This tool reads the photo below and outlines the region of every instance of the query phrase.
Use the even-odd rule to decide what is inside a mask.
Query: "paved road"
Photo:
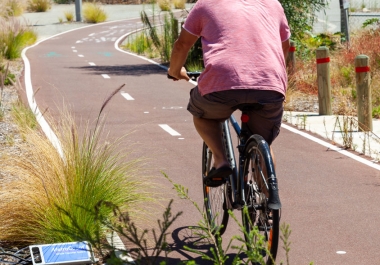
[[[180,248],[187,241],[183,241],[188,232],[188,226],[196,225],[200,217],[189,203],[177,198],[169,183],[162,177],[161,170],[176,182],[188,187],[190,196],[201,205],[202,200],[200,176],[201,160],[201,142],[193,127],[190,114],[186,110],[189,91],[193,85],[185,82],[174,82],[166,79],[165,71],[156,65],[132,55],[118,51],[114,46],[116,39],[139,26],[139,20],[130,19],[120,22],[115,22],[84,28],[51,38],[28,50],[26,54],[31,66],[31,84],[35,90],[40,89],[36,95],[36,101],[41,111],[47,109],[53,116],[58,117],[58,111],[63,105],[70,106],[76,116],[88,120],[94,120],[104,99],[114,90],[122,84],[126,84],[122,92],[115,96],[107,108],[107,127],[115,137],[133,131],[123,143],[125,147],[133,146],[135,156],[143,155],[150,159],[146,169],[162,185],[167,197],[175,199],[174,211],[181,210],[185,212],[173,227],[175,250],[170,255],[172,265],[181,259],[197,259],[200,264],[208,264]],[[380,175],[378,170],[366,166],[284,129],[274,144],[283,206],[281,221],[290,224],[292,231],[290,260],[292,264],[308,264],[312,261],[316,264],[380,264],[380,254],[378,247],[380,240],[378,201],[380,201]],[[225,239],[237,232],[236,226],[232,226],[227,229]],[[284,251],[280,250],[279,260],[285,260]],[[336,254],[342,250],[347,254]]]

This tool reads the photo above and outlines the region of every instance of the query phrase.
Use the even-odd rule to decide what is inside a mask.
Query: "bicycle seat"
[[[240,104],[235,107],[235,109],[238,109],[242,111],[253,111],[262,109],[265,106],[259,103],[243,103],[245,104]]]

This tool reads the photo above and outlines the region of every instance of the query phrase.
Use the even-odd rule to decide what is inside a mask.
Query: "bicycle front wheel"
[[[225,232],[228,222],[229,217],[228,210],[226,204],[226,195],[228,191],[228,184],[224,184],[218,187],[209,187],[204,184],[203,180],[211,169],[213,164],[213,156],[211,151],[205,143],[203,143],[202,162],[202,176],[204,199],[204,203],[206,211],[207,218],[211,228],[215,235],[219,230],[219,235],[221,235]]]
[[[271,209],[268,205],[271,190],[269,189],[268,176],[275,178],[274,166],[269,147],[265,140],[260,135],[253,135],[247,142],[244,153],[245,157],[244,170],[243,174],[244,178],[244,194],[248,211],[242,211],[242,220],[247,233],[245,236],[247,244],[248,250],[257,250],[260,254],[261,261],[257,260],[255,261],[269,265],[274,264],[277,253],[279,238],[280,209]],[[254,230],[254,232],[250,234]]]

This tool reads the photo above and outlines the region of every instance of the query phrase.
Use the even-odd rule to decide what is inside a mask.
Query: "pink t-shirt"
[[[205,68],[198,81],[198,86],[202,95],[214,92],[233,89],[246,89],[269,90],[277,91],[285,95],[287,83],[286,67],[282,47],[282,43],[290,38],[290,30],[282,7],[278,0],[198,0],[189,14],[183,27],[190,33],[202,37],[203,56]]]

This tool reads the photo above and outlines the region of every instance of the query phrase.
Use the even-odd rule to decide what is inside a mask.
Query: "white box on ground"
[[[67,265],[71,265],[88,264],[95,263],[95,259],[92,250],[91,246],[88,242],[84,241],[82,242],[74,242],[51,244],[37,245],[33,245],[29,246],[30,251],[33,263],[33,265],[48,265],[52,264],[57,265],[62,264]]]

